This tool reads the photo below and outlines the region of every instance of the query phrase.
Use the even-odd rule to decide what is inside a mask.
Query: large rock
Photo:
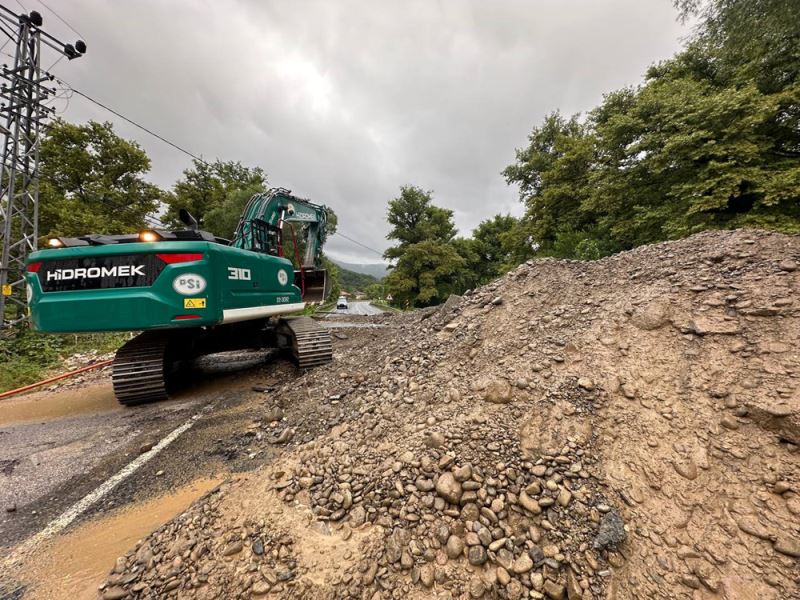
[[[519,497],[519,504],[526,510],[533,514],[540,514],[542,510],[537,500],[528,495],[524,490]]]
[[[588,444],[592,435],[592,428],[591,423],[587,417],[576,414],[572,414],[569,418],[564,418],[565,412],[569,412],[569,405],[563,402],[559,402],[548,410],[534,412],[528,420],[523,423],[520,433],[520,440],[523,452],[528,458],[536,458],[541,455],[555,455],[571,440],[580,445]]]
[[[747,410],[747,416],[763,428],[774,432],[781,438],[795,444],[800,444],[800,391],[797,391],[791,398],[781,398],[774,396],[758,395],[745,401],[744,405]]]
[[[800,558],[800,540],[787,537],[779,537],[774,543],[774,549],[782,554],[796,558]]]
[[[689,329],[698,335],[702,336],[715,334],[720,335],[730,335],[739,333],[741,329],[738,319],[726,319],[722,317],[716,318],[701,316],[695,316],[689,324]]]
[[[455,294],[451,294],[445,302],[444,302],[439,309],[439,314],[443,315],[447,315],[458,307],[463,297]]]
[[[565,586],[550,580],[546,580],[544,584],[543,590],[546,596],[552,600],[562,600],[565,598],[566,594]]]
[[[610,546],[614,546],[624,540],[626,535],[623,519],[615,509],[612,509],[602,517],[598,533],[593,542],[593,546],[595,550],[601,550]]]
[[[446,553],[449,559],[457,559],[462,553],[464,548],[464,544],[463,540],[459,537],[455,535],[450,535],[447,540],[446,545]]]
[[[451,472],[446,472],[439,477],[435,487],[437,494],[452,504],[459,504],[463,492],[461,484],[455,478]]]
[[[479,545],[475,546],[471,546],[468,551],[467,557],[470,564],[474,566],[479,566],[484,564],[488,560],[488,556],[486,550],[482,546]]]
[[[635,310],[631,318],[632,324],[638,328],[644,330],[657,330],[670,322],[670,308],[668,303],[661,301],[655,301]]]
[[[488,382],[484,391],[484,399],[489,402],[497,404],[506,404],[512,401],[512,397],[513,389],[510,383],[506,380],[496,379]]]
[[[526,552],[523,552],[514,562],[512,566],[512,570],[517,574],[523,574],[528,572],[532,569],[534,565],[532,560]]]
[[[125,589],[119,586],[114,586],[109,588],[104,591],[102,596],[103,600],[121,600],[128,597],[129,595]]]

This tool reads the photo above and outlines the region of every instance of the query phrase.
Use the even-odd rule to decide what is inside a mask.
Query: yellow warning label
[[[4,284],[2,287],[2,295],[4,296],[8,296],[12,295],[12,286],[8,284]]]
[[[184,298],[184,308],[188,308],[201,309],[206,308],[206,298]]]

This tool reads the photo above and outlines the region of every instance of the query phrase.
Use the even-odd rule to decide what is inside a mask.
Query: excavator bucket
[[[330,283],[327,277],[327,270],[323,269],[310,269],[302,271],[302,276],[300,271],[295,271],[295,284],[303,290],[303,301],[309,303],[321,303],[325,301],[330,291]]]

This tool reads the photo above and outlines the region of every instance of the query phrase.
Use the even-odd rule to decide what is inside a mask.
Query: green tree
[[[381,283],[372,283],[365,288],[364,292],[369,299],[374,300],[382,300],[385,288],[385,285]]]
[[[596,223],[623,248],[658,240],[678,238],[704,229],[763,226],[789,232],[798,230],[800,211],[800,144],[793,153],[782,148],[779,118],[785,93],[763,95],[752,82],[735,86],[720,86],[686,67],[690,57],[685,56],[651,70],[646,85],[623,106],[611,111],[599,110],[591,118],[605,159],[591,173],[592,194],[582,207],[597,218]]]
[[[432,240],[427,240],[408,245],[385,280],[387,291],[393,298],[393,305],[423,307],[441,303],[452,293],[460,291],[458,276],[465,265],[464,259],[459,255],[451,244]]]
[[[516,162],[505,169],[503,173],[509,183],[518,183],[520,191],[520,198],[526,207],[525,227],[516,228],[516,247],[525,247],[524,239],[531,237],[535,240],[539,253],[562,256],[563,239],[576,229],[583,229],[591,223],[596,216],[585,211],[584,203],[591,191],[589,177],[597,149],[594,136],[587,125],[580,122],[577,116],[566,119],[556,112],[547,117],[542,125],[534,128],[529,137],[529,146],[516,152]]]
[[[339,270],[339,276],[341,288],[352,293],[359,291],[364,291],[369,286],[378,282],[376,278],[370,275],[356,272],[340,267]]]
[[[612,92],[583,120],[552,114],[530,134],[528,146],[518,151],[515,162],[503,171],[508,182],[517,184],[527,212],[517,227],[518,248],[525,250],[525,236],[536,253],[582,258],[594,258],[645,243],[681,237],[709,228],[765,227],[789,233],[800,233],[800,4],[794,0],[678,0],[683,15],[699,15],[701,27],[680,54],[649,69],[641,86]]]
[[[39,230],[43,237],[84,235],[91,233],[123,233],[143,229],[146,225],[145,216],[156,211],[164,192],[143,178],[150,169],[150,161],[145,152],[135,143],[121,138],[114,132],[111,124],[91,121],[82,125],[71,124],[57,119],[48,128],[40,149],[40,203]]]
[[[488,273],[487,265],[481,260],[481,243],[471,238],[457,237],[449,244],[463,261],[463,266],[454,277],[456,290],[456,293],[462,293],[469,289],[474,289],[492,278]]]
[[[456,238],[453,242],[453,246],[466,263],[459,279],[461,290],[473,288],[488,282],[502,275],[521,262],[527,259],[531,253],[522,251],[523,233],[520,228],[520,220],[509,215],[497,215],[490,219],[483,221],[474,229],[470,238]]]
[[[472,233],[472,238],[480,244],[480,257],[487,275],[492,278],[503,274],[518,264],[516,258],[518,253],[515,237],[518,220],[510,215],[501,215],[497,214],[491,219],[481,222]]]
[[[442,302],[452,293],[459,291],[462,271],[466,263],[452,244],[456,233],[452,211],[435,206],[432,202],[432,193],[413,186],[402,186],[400,196],[389,202],[387,219],[392,229],[386,238],[395,240],[399,243],[385,252],[385,258],[396,261],[385,280],[387,293],[391,294],[394,303],[400,306],[427,306]]]
[[[395,259],[400,257],[408,246],[424,241],[434,241],[446,243],[454,238],[456,230],[452,220],[454,215],[451,210],[437,207],[432,204],[432,192],[423,190],[419,187],[406,185],[402,187],[400,196],[389,202],[387,220],[392,228],[386,239],[395,239],[399,244],[388,249],[385,254],[386,259]]]
[[[164,217],[164,222],[176,227],[181,225],[177,215],[181,208],[187,209],[198,221],[200,227],[222,237],[230,237],[246,202],[252,194],[265,189],[267,185],[267,176],[260,167],[245,167],[240,162],[230,161],[226,162],[217,160],[213,164],[194,160],[192,168],[184,170],[182,179],[176,182],[170,195],[167,199],[168,209]]]
[[[749,81],[754,83],[762,93],[773,93],[787,89],[797,82],[800,74],[800,4],[795,0],[676,0],[675,5],[679,8],[681,17],[685,19],[693,15],[700,18],[700,25],[692,42],[709,61],[713,67],[712,72],[717,81]]]
[[[231,239],[247,203],[252,196],[264,188],[257,186],[243,188],[235,188],[226,192],[220,204],[212,206],[205,215],[203,228],[220,237]]]
[[[321,256],[321,267],[327,271],[327,277],[330,282],[330,291],[327,300],[336,300],[341,293],[340,272],[339,267],[332,261],[324,255]]]

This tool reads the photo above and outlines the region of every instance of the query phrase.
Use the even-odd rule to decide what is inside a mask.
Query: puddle
[[[121,509],[101,518],[89,522],[68,533],[53,538],[43,551],[35,558],[36,564],[26,568],[22,578],[30,585],[26,598],[49,600],[97,600],[98,586],[104,581],[118,557],[123,555],[139,541],[161,525],[182,512],[195,500],[220,483],[222,479],[199,479],[171,494],[159,497]]]
[[[115,398],[111,381],[105,381],[85,384],[79,387],[52,391],[45,390],[0,400],[0,426],[19,423],[51,421],[59,419],[117,411],[130,410],[121,406]],[[276,354],[271,350],[222,353],[206,356],[198,359],[188,381],[171,396],[175,400],[195,400],[196,393],[200,390],[204,393],[231,389],[234,380],[229,377],[263,365]],[[152,405],[168,410],[174,409],[175,405],[167,401]]]
[[[104,382],[90,384],[79,388],[74,388],[57,391],[40,391],[25,395],[0,400],[0,425],[33,421],[43,421],[89,414],[94,414],[122,409],[114,396],[111,382]]]

